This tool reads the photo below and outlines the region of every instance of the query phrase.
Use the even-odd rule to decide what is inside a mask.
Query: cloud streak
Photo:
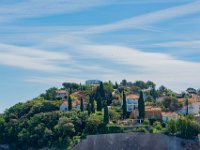
[[[200,1],[196,1],[194,2],[185,4],[169,8],[163,10],[157,11],[142,15],[134,17],[120,21],[117,22],[104,25],[97,26],[90,28],[89,29],[84,32],[86,33],[100,33],[113,31],[121,29],[128,29],[132,28],[139,27],[156,23],[179,17],[186,15],[192,14],[200,12]]]
[[[0,44],[0,65],[5,65],[22,68],[25,69],[34,70],[51,72],[52,71],[64,71],[65,69],[62,65],[72,61],[69,54],[58,52],[51,52],[37,49],[26,47],[17,46],[2,44]]]

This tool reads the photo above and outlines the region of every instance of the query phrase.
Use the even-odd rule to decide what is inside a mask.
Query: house
[[[145,118],[150,119],[162,120],[162,116],[161,113],[162,111],[160,107],[146,106],[145,107]]]
[[[67,110],[68,112],[68,101],[64,101],[60,106],[60,111],[66,112]],[[74,109],[79,110],[80,108],[80,101],[76,100],[77,101],[72,101],[72,109]]]
[[[189,101],[188,112],[190,114],[199,116],[200,110],[200,102],[197,102]],[[185,104],[185,107],[184,105],[182,109],[177,112],[180,114],[181,114],[185,115],[187,112],[187,107]]]
[[[179,116],[176,112],[162,112],[162,121],[166,123],[167,122],[173,119],[174,120],[178,120]]]
[[[60,111],[66,112],[67,110],[68,112],[68,103],[69,102],[65,101],[60,105]]]
[[[145,107],[145,118],[147,119],[151,119],[162,120],[162,116],[161,113],[162,111],[160,107],[146,106]],[[130,118],[134,119],[136,119],[140,116],[139,115],[138,109],[136,109],[132,111],[130,117]]]
[[[134,110],[138,108],[138,102],[139,96],[134,94],[130,94],[126,96],[126,100],[127,110],[128,112],[132,112]],[[121,107],[123,104],[123,99],[121,102]]]
[[[58,97],[63,99],[67,96],[68,92],[67,90],[57,90],[56,93],[57,93],[57,97]]]

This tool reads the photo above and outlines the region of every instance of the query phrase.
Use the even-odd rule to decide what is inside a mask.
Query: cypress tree
[[[68,109],[69,111],[72,110],[72,100],[70,94],[68,97]]]
[[[105,101],[104,108],[104,121],[103,119],[104,125],[107,125],[109,122],[109,115],[107,103]]]
[[[127,110],[126,97],[124,90],[123,92],[123,97],[122,95],[123,102],[122,106],[123,116],[122,115],[123,119],[126,119],[127,115]]]
[[[91,106],[89,102],[87,108],[88,112],[88,116],[90,116],[91,112]]]
[[[138,105],[139,117],[140,119],[144,119],[145,115],[145,109],[144,100],[143,93],[144,92],[140,91],[140,96],[138,101]]]
[[[100,84],[97,88],[96,93],[97,109],[97,111],[102,111],[102,104],[104,104],[106,98],[105,93],[103,82],[100,82]]]
[[[102,111],[102,99],[99,92],[99,89],[97,89],[96,95],[97,107],[97,111]]]
[[[90,100],[89,98],[91,108],[91,112],[94,113],[95,113],[95,111],[94,100],[93,95],[91,95],[89,96]]]
[[[189,102],[188,97],[185,101],[186,109],[186,115],[190,114],[189,113]]]
[[[83,99],[81,98],[80,102],[81,100],[80,104],[80,109],[82,113],[84,110],[84,108]]]
[[[104,99],[105,99],[105,92],[103,82],[100,82],[99,89],[100,96]]]

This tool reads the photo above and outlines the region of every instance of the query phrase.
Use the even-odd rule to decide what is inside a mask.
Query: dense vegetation
[[[183,116],[177,121],[173,120],[166,124],[157,121],[151,122],[148,120],[144,120],[143,123],[131,128],[127,128],[124,126],[116,124],[119,119],[124,119],[128,118],[125,102],[126,98],[125,92],[127,94],[135,93],[140,94],[139,103],[139,107],[140,118],[144,119],[144,105],[150,105],[161,106],[166,111],[174,111],[180,109],[182,106],[173,95],[176,93],[162,86],[156,90],[156,86],[152,81],[145,82],[141,81],[137,81],[134,83],[123,80],[120,84],[108,82],[102,83],[98,86],[88,85],[84,85],[73,83],[63,83],[63,89],[67,89],[71,93],[78,91],[83,93],[80,99],[80,110],[72,110],[72,104],[73,98],[69,94],[67,97],[70,111],[64,112],[59,111],[59,107],[63,101],[56,97],[56,92],[58,89],[54,87],[49,89],[44,93],[39,96],[39,97],[25,103],[19,103],[8,109],[0,117],[0,144],[9,144],[12,149],[19,149],[21,150],[31,148],[55,147],[61,149],[69,149],[82,138],[89,134],[113,133],[122,132],[133,132],[137,131],[141,132],[158,133],[163,133],[180,136],[186,138],[194,138],[200,131],[200,126],[191,115]],[[145,103],[141,90],[151,88]],[[163,102],[156,102],[156,98],[161,96],[165,97]],[[115,107],[120,105],[122,99],[123,101],[122,109],[121,107]],[[109,105],[111,109],[107,109]]]

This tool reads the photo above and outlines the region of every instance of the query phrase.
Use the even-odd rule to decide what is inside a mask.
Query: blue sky
[[[135,0],[56,0],[1,0],[0,3],[0,104],[0,112],[20,101],[22,102],[37,96],[51,86],[61,86],[61,83],[66,81],[79,82],[83,82],[88,79],[99,79],[105,81],[120,81],[125,78],[130,81],[141,80],[153,80],[158,86],[163,84],[176,91],[180,91],[184,90],[188,87],[200,88],[200,79],[199,81],[200,67],[200,0],[145,0],[141,1]]]

